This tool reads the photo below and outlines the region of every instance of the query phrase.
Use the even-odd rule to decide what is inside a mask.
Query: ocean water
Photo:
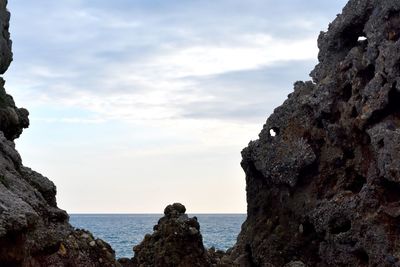
[[[161,214],[70,214],[70,222],[74,227],[88,230],[93,233],[95,237],[103,239],[111,245],[116,252],[117,258],[124,257],[133,258],[133,253],[132,248],[143,240],[145,234],[153,232],[153,227],[163,215]],[[242,224],[246,218],[246,214],[190,214],[189,217],[196,216],[200,224],[200,230],[203,236],[204,245],[208,248],[213,247],[217,249],[225,250],[233,246],[236,242],[237,235],[239,234]]]

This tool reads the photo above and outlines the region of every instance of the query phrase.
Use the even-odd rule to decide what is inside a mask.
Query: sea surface
[[[133,254],[132,248],[143,240],[145,234],[153,232],[153,227],[163,215],[161,214],[70,214],[70,222],[74,227],[88,230],[93,233],[96,238],[100,238],[109,243],[116,252],[117,258],[123,257],[132,258]],[[204,244],[207,248],[214,247],[221,250],[225,250],[233,246],[236,242],[237,235],[239,234],[242,224],[246,218],[246,214],[189,214],[189,217],[196,216],[200,224],[200,230],[203,236],[203,240]]]

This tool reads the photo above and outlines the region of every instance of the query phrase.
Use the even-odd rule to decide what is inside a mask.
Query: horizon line
[[[70,215],[164,215],[164,213],[160,213],[146,212],[142,213],[128,212],[98,212],[100,213],[92,212],[67,212],[69,216]],[[192,215],[190,214],[197,215],[247,215],[247,213],[243,213],[227,212],[223,213],[211,212],[190,212],[184,214]]]

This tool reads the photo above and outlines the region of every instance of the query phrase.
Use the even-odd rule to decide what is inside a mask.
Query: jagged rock
[[[174,204],[165,208],[165,215],[139,245],[134,248],[134,259],[120,259],[118,263],[110,246],[85,231],[73,229],[68,222],[68,215],[57,207],[55,186],[48,179],[24,166],[13,142],[29,124],[27,110],[16,108],[12,98],[4,91],[4,80],[0,81],[0,266],[240,266],[400,266],[400,25],[400,1],[350,0],[343,11],[319,38],[319,63],[311,73],[313,81],[295,83],[294,90],[282,106],[278,107],[267,121],[257,140],[252,142],[242,152],[242,166],[246,174],[248,210],[248,216],[234,248],[227,253],[204,248],[197,218],[188,218],[184,205]],[[0,0],[0,73],[5,72],[12,58],[8,27],[9,14],[6,10],[6,0]]]
[[[6,8],[7,4],[7,0],[3,0],[1,1],[0,2],[0,30],[2,34],[1,33],[0,44],[0,74],[4,74],[8,68],[12,60],[12,53],[11,49],[12,45],[12,42],[10,38],[9,27],[10,14],[7,10]]]
[[[210,258],[203,244],[202,237],[199,224],[196,217],[190,218],[185,213],[186,209],[182,204],[176,203],[166,207],[164,211],[165,216],[161,218],[155,226],[153,234],[148,234],[141,243],[133,248],[135,255],[131,262],[125,260],[119,262],[125,266],[172,266],[176,267],[195,266],[212,266]]]
[[[319,49],[319,63],[311,74],[313,82],[295,82],[294,91],[288,98],[268,119],[256,141],[251,142],[242,152],[242,166],[246,174],[248,210],[248,216],[231,255],[232,260],[242,260],[241,266],[299,266],[300,262],[306,266],[400,266],[400,151],[400,1],[351,0],[330,26],[327,32],[321,32],[318,42]],[[275,136],[270,134],[271,129],[275,132]]]
[[[90,233],[73,229],[69,223],[67,213],[57,207],[56,198],[56,188],[50,180],[22,165],[20,156],[14,147],[14,143],[6,139],[0,131],[0,266],[120,266],[115,260],[115,254],[109,245],[102,241],[93,237]]]
[[[56,252],[49,255],[35,259],[37,261],[36,265],[27,265],[30,266],[55,266],[59,267],[68,266],[100,266],[120,266],[115,260],[115,256],[114,252],[110,246],[102,240],[94,238],[92,234],[84,230],[75,230],[68,235],[63,241],[56,246],[57,250]]]
[[[169,205],[164,209],[164,213],[166,217],[174,217],[182,215],[186,212],[186,210],[185,206],[180,203],[173,203],[175,204]]]
[[[12,140],[19,137],[22,132],[23,128],[27,128],[29,126],[28,111],[25,109],[16,107],[12,97],[5,92],[4,85],[5,81],[0,77],[0,131],[2,131],[7,139]],[[2,0],[0,3],[0,29],[1,33],[0,40],[0,74],[4,74],[8,68],[12,60],[11,43],[9,29],[9,25],[10,13],[6,10],[7,0]]]
[[[29,119],[28,117],[29,113],[26,109],[22,108],[17,108],[12,97],[6,93],[4,87],[5,81],[0,77],[0,131],[2,131],[5,137],[10,140],[13,140],[19,137],[23,130],[29,126]],[[0,59],[1,62],[1,56]]]
[[[240,263],[234,263],[226,252],[211,248],[207,250],[204,247],[200,230],[200,226],[196,217],[190,218],[185,214],[186,210],[185,206],[179,203],[175,203],[166,207],[164,211],[164,215],[153,228],[154,230],[153,234],[147,234],[142,242],[133,248],[134,256],[132,259],[123,258],[118,260],[120,264],[124,267],[161,266],[166,267],[170,266],[177,267],[201,266],[218,267],[231,267],[240,266]]]
[[[80,230],[75,230],[68,222],[68,214],[57,207],[56,198],[56,186],[45,177],[23,166],[21,158],[15,147],[13,140],[22,133],[22,129],[29,126],[28,110],[16,108],[12,97],[6,94],[4,87],[4,80],[0,77],[0,266],[27,266],[31,267],[42,266],[121,266],[116,262],[114,252],[108,244],[101,240],[94,238],[90,233]],[[7,0],[0,0],[0,29],[3,33],[0,37],[0,73],[5,73],[12,59],[11,44],[8,31],[9,13],[6,9]]]
[[[229,257],[229,253],[224,251],[218,250],[217,250],[213,247],[207,250],[208,254],[211,261],[211,265],[209,266],[220,267],[239,267],[241,263],[237,262],[233,262],[231,258]]]

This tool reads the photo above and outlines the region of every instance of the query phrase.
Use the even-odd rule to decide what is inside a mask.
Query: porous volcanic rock
[[[153,234],[148,234],[141,243],[133,248],[135,255],[130,266],[154,266],[176,267],[197,266],[201,267],[212,266],[210,258],[203,244],[202,237],[199,224],[196,217],[190,218],[185,213],[186,209],[181,203],[175,203],[166,207],[164,211],[165,216],[161,218],[155,226]],[[123,266],[129,266],[127,264]]]
[[[0,131],[2,131],[5,137],[10,140],[13,140],[18,137],[22,132],[23,128],[27,128],[29,124],[28,116],[29,114],[27,110],[23,108],[17,108],[11,96],[7,94],[4,88],[5,81],[0,76]],[[11,44],[10,35],[8,30],[9,26],[10,13],[6,10],[7,1],[0,1],[0,30],[1,34],[0,39],[0,74],[4,74],[8,68],[12,60]]]
[[[319,52],[319,63],[311,73],[312,81],[294,83],[294,91],[287,99],[268,119],[256,141],[252,141],[242,152],[242,166],[246,174],[248,215],[231,255],[232,259],[241,261],[241,266],[344,266],[400,266],[400,58],[400,1],[384,0],[351,0],[329,27],[328,32],[321,32],[318,40]]]
[[[11,266],[89,266],[120,266],[115,260],[114,252],[109,245],[101,240],[95,238],[89,233],[82,230],[75,230],[68,222],[68,214],[57,207],[56,198],[56,187],[52,182],[38,173],[22,165],[21,157],[16,150],[13,140],[22,133],[22,129],[28,127],[29,123],[27,110],[17,108],[11,96],[7,95],[4,88],[4,80],[0,77],[0,266],[4,267]],[[0,0],[0,29],[2,33],[0,37],[0,73],[5,73],[12,59],[11,46],[8,29],[10,14],[6,9],[7,1]]]

